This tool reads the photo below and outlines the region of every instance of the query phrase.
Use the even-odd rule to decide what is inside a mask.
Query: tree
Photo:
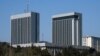
[[[90,54],[94,53],[96,50],[94,48],[90,48],[89,51]]]
[[[87,50],[82,50],[81,55],[81,56],[85,56],[89,55],[89,51]]]
[[[32,55],[41,55],[41,51],[40,47],[31,46],[33,47],[31,47]]]
[[[2,46],[0,46],[0,56],[2,56],[3,53]]]
[[[100,56],[100,52],[98,52],[97,51],[96,56]]]
[[[47,49],[44,49],[43,51],[42,49],[41,56],[51,56]]]
[[[64,56],[80,56],[80,54],[79,50],[70,46],[71,47],[65,48],[63,49],[62,54]]]
[[[61,52],[57,52],[55,56],[62,56],[62,53]]]
[[[21,51],[21,47],[19,46],[18,45],[16,49],[15,47],[15,52],[17,53]]]

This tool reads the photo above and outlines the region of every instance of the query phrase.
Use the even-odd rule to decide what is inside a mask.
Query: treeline
[[[94,49],[93,48],[87,49],[77,49],[70,46],[71,47],[65,48],[61,51],[63,52],[57,52],[56,56],[100,56],[100,52],[98,52]]]
[[[14,48],[8,45],[10,44],[4,42],[2,43],[0,43],[0,56],[51,56],[47,50],[48,49],[42,50],[38,47],[33,47],[35,46],[29,47],[27,47],[23,48],[19,46],[16,47],[18,48]]]
[[[16,48],[11,47],[9,44],[9,43],[4,42],[0,42],[0,56],[51,56],[51,55],[48,51],[47,49],[43,50],[42,50],[38,47],[33,47],[35,46],[23,48],[19,46]],[[57,52],[59,51],[57,51],[55,55],[56,56],[100,56],[100,52],[97,52],[95,49],[91,48],[87,50],[85,49],[81,50],[71,47],[67,47],[69,48],[63,48],[62,51]],[[52,55],[53,55],[53,54],[52,53]]]

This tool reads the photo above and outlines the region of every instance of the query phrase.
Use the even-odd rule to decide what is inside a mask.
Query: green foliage
[[[21,51],[21,47],[19,46],[18,45],[16,49],[15,47],[15,52],[17,53]]]
[[[95,52],[96,50],[94,48],[90,48],[89,51],[90,54]]]
[[[100,56],[100,52],[97,52],[96,56]]]
[[[47,49],[43,50],[42,49],[41,56],[51,56],[48,51]]]
[[[56,52],[56,55],[54,56],[62,56],[62,53],[60,52]]]
[[[0,47],[0,56],[2,56],[3,52],[2,53],[3,50],[1,46]]]
[[[69,48],[64,48],[62,51],[62,55],[59,56],[100,56],[100,52],[95,52],[97,51],[93,48],[87,49],[81,49],[81,50],[71,47],[67,47]]]
[[[32,46],[33,47],[27,47],[23,48],[19,46],[16,47],[18,48],[14,48],[9,45],[9,43],[3,42],[4,43],[0,43],[0,56],[51,56],[47,49],[41,50],[40,47],[36,47]],[[60,50],[59,53],[57,50],[56,55],[57,56],[100,56],[100,52],[98,52],[94,49],[92,48],[85,50],[87,49],[81,49],[81,50],[74,48],[70,46],[70,47],[67,48],[63,48],[61,52]]]
[[[47,50],[42,50],[38,47],[33,47],[35,46],[29,47],[27,47],[23,48],[19,46],[16,47],[18,48],[15,48],[11,47],[8,43],[4,42],[0,42],[0,56],[51,56]]]
[[[62,56],[79,56],[80,55],[79,50],[72,47],[67,47],[69,48],[64,48],[62,52]]]

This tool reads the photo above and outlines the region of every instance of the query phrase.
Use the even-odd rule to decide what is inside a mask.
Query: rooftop
[[[75,12],[70,12],[72,13],[67,13],[59,14],[52,16],[52,18],[61,17],[68,16],[77,15],[81,13]]]
[[[24,13],[13,15],[12,14],[11,19],[17,19],[21,18],[30,17],[32,13],[33,13],[33,14],[37,12],[27,12],[28,13]]]

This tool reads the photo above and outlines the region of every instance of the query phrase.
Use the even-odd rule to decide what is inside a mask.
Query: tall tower
[[[80,46],[81,45],[82,35],[82,17],[81,13],[73,12],[72,13],[68,13],[55,15],[52,17],[53,19],[52,25],[53,23],[52,30],[52,34],[53,32],[52,37],[53,37],[52,40],[53,38],[53,43],[59,45],[65,46],[68,45],[68,46],[73,45]]]
[[[26,13],[14,15],[11,16],[11,43],[12,45],[25,44],[30,44],[35,43],[39,41],[39,13],[33,12],[28,12]]]

